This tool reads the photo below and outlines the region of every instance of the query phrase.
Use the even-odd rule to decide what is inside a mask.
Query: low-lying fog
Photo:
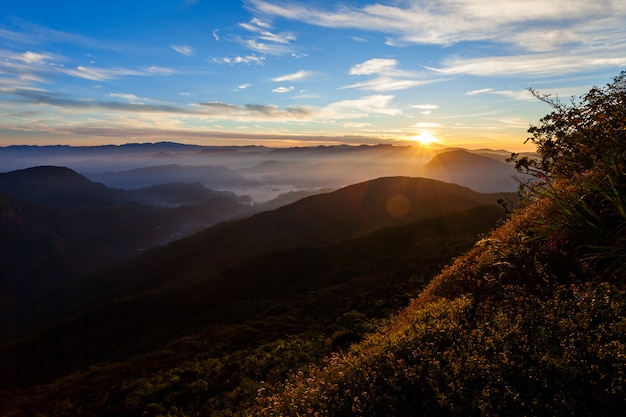
[[[444,148],[437,149],[418,146],[396,146],[386,145],[364,146],[332,146],[293,148],[271,148],[251,146],[237,147],[206,147],[165,142],[152,144],[133,144],[118,146],[77,147],[59,146],[13,146],[0,148],[0,173],[36,166],[49,165],[68,167],[95,181],[112,188],[135,189],[166,183],[200,183],[209,189],[234,192],[241,197],[249,196],[249,201],[256,203],[266,202],[288,192],[328,190],[384,176],[422,176],[457,183],[482,192],[515,191],[518,184],[514,178],[515,171],[511,165],[503,162],[510,152],[488,150],[472,151]]]

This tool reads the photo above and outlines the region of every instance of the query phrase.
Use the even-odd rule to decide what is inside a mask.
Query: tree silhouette
[[[605,169],[620,163],[626,156],[626,71],[623,71],[609,84],[604,87],[594,87],[586,94],[578,99],[572,98],[571,104],[564,104],[558,98],[553,98],[549,95],[543,95],[531,89],[533,95],[553,108],[552,112],[541,119],[539,125],[531,127],[528,131],[532,136],[525,141],[536,145],[539,158],[534,158],[513,153],[507,161],[514,162],[517,170],[540,179],[539,183],[543,183],[551,179],[568,177],[574,174],[596,169]]]

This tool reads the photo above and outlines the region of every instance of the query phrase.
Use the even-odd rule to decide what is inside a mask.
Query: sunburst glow
[[[424,131],[417,135],[411,137],[412,140],[419,143],[419,144],[427,146],[431,144],[439,142],[438,141],[438,140],[434,135],[429,132]]]

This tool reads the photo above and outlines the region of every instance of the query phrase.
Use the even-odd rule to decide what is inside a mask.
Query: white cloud
[[[262,31],[259,38],[267,41],[282,44],[288,44],[296,39],[295,35],[291,33],[286,33],[276,34],[266,31]]]
[[[107,96],[117,98],[123,98],[129,100],[129,101],[134,100],[140,100],[138,99],[140,98],[133,94],[113,93],[109,93],[111,94],[107,94]]]
[[[487,93],[488,93],[494,90],[491,88],[486,88],[482,89],[478,89],[465,92],[464,96],[465,95],[470,96]]]
[[[26,53],[13,55],[12,58],[29,64],[38,63],[43,63],[48,60],[52,59],[54,55],[46,53],[36,53],[28,51]]]
[[[405,44],[410,43],[448,45],[463,41],[489,40],[500,43],[515,43],[522,48],[533,32],[538,42],[546,41],[557,46],[571,41],[584,42],[584,26],[595,25],[615,41],[614,31],[624,33],[623,19],[626,14],[626,6],[622,0],[607,0],[592,2],[585,0],[512,0],[497,2],[490,0],[442,0],[435,2],[422,2],[412,1],[398,2],[393,5],[373,4],[362,6],[337,6],[332,9],[324,9],[312,3],[276,2],[265,0],[249,0],[250,4],[259,15],[296,20],[324,27],[343,28],[353,28],[390,34],[389,44]]]
[[[220,41],[220,37],[218,31],[219,33],[219,29],[216,29],[212,31],[212,35],[216,41]]]
[[[79,66],[74,69],[60,68],[57,70],[70,76],[97,81],[102,81],[125,76],[143,76],[166,75],[171,75],[177,72],[172,69],[163,67],[153,66],[140,71],[136,70],[121,68],[117,68],[107,69],[92,67]]]
[[[285,93],[290,92],[294,90],[294,87],[292,86],[288,86],[290,87],[278,87],[272,90],[273,92],[280,93]]]
[[[332,103],[321,110],[322,117],[333,119],[358,118],[373,115],[397,115],[401,113],[401,110],[391,105],[394,95],[372,95],[357,99],[349,100],[345,100]]]
[[[434,110],[439,108],[440,107],[439,105],[431,104],[415,104],[417,105],[412,105],[409,107],[422,110]]]
[[[500,56],[468,59],[454,58],[446,60],[441,68],[428,68],[437,73],[447,75],[455,75],[460,74],[480,76],[520,76],[541,75],[545,76],[560,75],[582,71],[614,67],[626,67],[626,49],[616,55],[614,51],[608,55],[606,51],[596,50],[592,53],[577,53],[573,50],[571,54],[555,53],[543,53],[508,56]]]
[[[349,74],[354,75],[367,75],[379,73],[386,71],[395,70],[398,63],[398,61],[394,59],[387,59],[375,58],[354,66],[350,69]]]
[[[257,18],[253,18],[250,22],[259,27],[265,28],[269,29],[272,26],[268,23]]]
[[[179,71],[176,70],[171,68],[158,66],[152,66],[145,69],[145,70],[147,74],[161,75],[165,75],[167,76],[175,74]]]
[[[433,82],[429,80],[417,79],[421,77],[420,74],[403,71],[397,69],[398,61],[394,59],[389,59],[375,58],[353,66],[349,71],[349,75],[378,75],[378,77],[365,81],[352,84],[342,87],[342,89],[350,89],[355,88],[381,92],[390,91],[403,90]]]
[[[60,71],[68,75],[75,77],[97,81],[107,80],[121,76],[135,76],[142,75],[142,72],[126,69],[117,68],[113,69],[105,69],[90,67],[79,66],[74,69],[60,69]]]
[[[237,90],[243,90],[248,88],[252,86],[252,84],[248,83],[244,84],[242,84],[238,86],[237,85]]]
[[[150,99],[146,98],[139,97],[134,94],[126,93],[111,93],[107,94],[108,97],[117,98],[121,98],[126,100],[134,104],[142,104],[148,101],[152,101]]]
[[[292,52],[291,48],[287,45],[280,43],[279,44],[273,43],[267,43],[259,41],[256,39],[248,39],[246,40],[241,40],[241,44],[250,49],[254,51],[266,54],[275,55],[283,55]]]
[[[214,63],[233,64],[256,64],[260,65],[264,63],[266,59],[264,56],[259,56],[252,54],[252,55],[231,57],[215,58],[210,61]]]
[[[272,26],[262,19],[256,18],[252,18],[249,23],[239,23],[239,27],[255,34],[251,37],[247,38],[234,38],[240,43],[246,47],[255,51],[268,54],[281,55],[293,52],[289,44],[296,40],[296,36],[290,32],[275,33],[269,30]]]
[[[387,45],[396,47],[419,44],[447,46],[463,42],[470,48],[474,42],[488,43],[490,47],[477,49],[474,58],[451,58],[441,63],[428,64],[438,75],[513,76],[543,77],[599,70],[620,70],[626,67],[626,3],[622,0],[511,0],[495,2],[491,0],[449,0],[427,1],[409,0],[389,2],[367,2],[354,2],[350,5],[333,3],[297,2],[293,0],[248,0],[250,7],[256,15],[269,20],[279,18],[297,21],[316,26],[379,32],[385,35]],[[397,62],[392,59],[375,59],[351,68],[351,75],[383,74],[384,70],[395,70]],[[367,84],[355,84],[349,87],[385,91],[384,81]],[[488,56],[497,50],[507,50],[507,56]],[[390,88],[402,89],[401,84],[389,83]]]
[[[170,48],[179,53],[183,55],[191,56],[194,52],[193,48],[189,46],[185,45],[170,45]]]
[[[309,77],[313,74],[313,72],[304,70],[301,70],[294,73],[288,74],[274,78],[271,80],[276,82],[293,81],[297,81],[302,80]]]
[[[387,91],[403,90],[429,83],[433,81],[402,79],[396,79],[389,77],[379,77],[374,79],[341,87],[343,89],[350,89],[355,88],[382,92]]]

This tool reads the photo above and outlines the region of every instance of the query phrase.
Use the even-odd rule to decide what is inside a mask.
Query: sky
[[[207,145],[310,146],[319,145],[436,142],[442,145],[517,151],[533,149],[524,143],[528,128],[552,110],[531,94],[529,88],[565,100],[611,82],[626,66],[626,3],[622,0],[381,0],[377,1],[213,0],[54,0],[0,0],[0,147],[14,144],[45,145],[49,144],[90,145],[169,141]]]

